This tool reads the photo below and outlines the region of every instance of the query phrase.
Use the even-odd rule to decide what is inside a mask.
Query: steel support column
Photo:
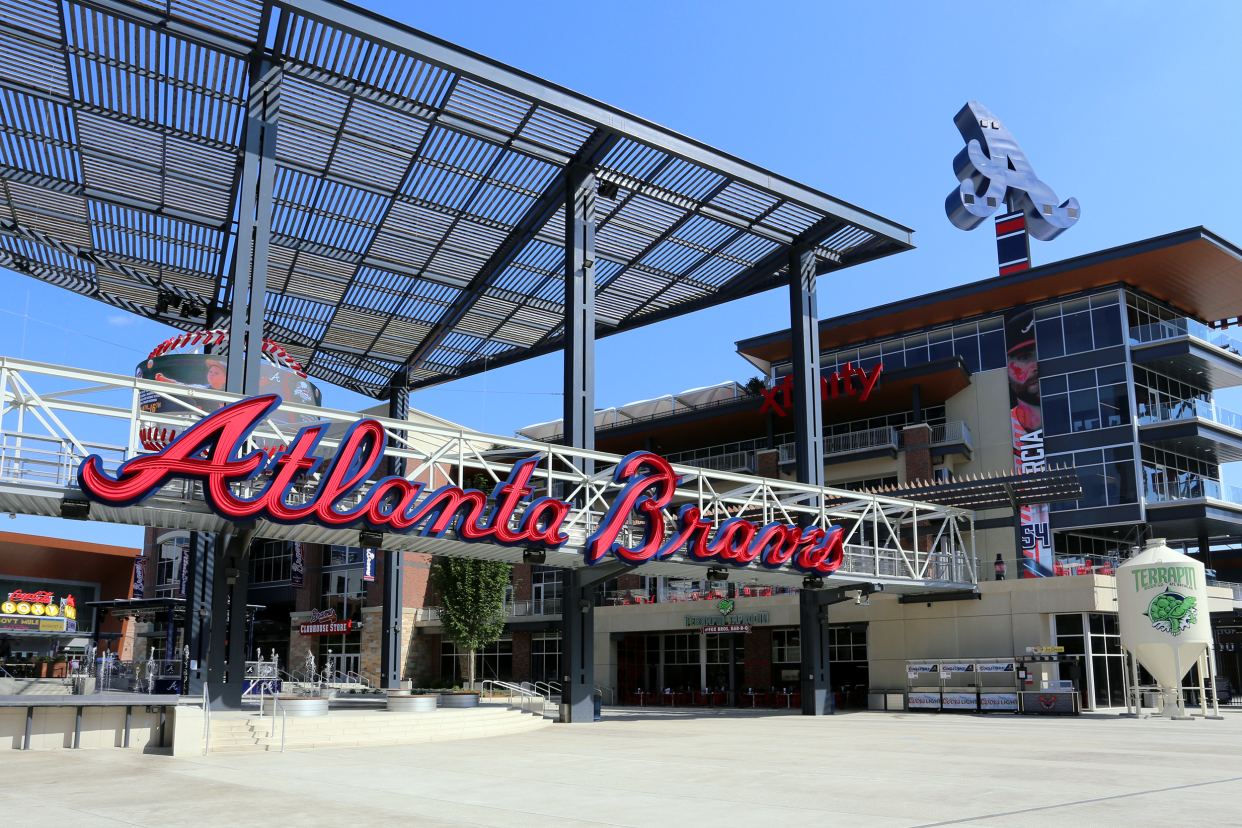
[[[594,720],[594,603],[592,597],[596,584],[595,573],[588,569],[564,570],[562,614],[561,673],[562,690],[561,703],[561,721],[565,723],[588,723]]]
[[[834,600],[833,594],[827,591],[802,589],[799,593],[802,715],[819,715],[834,714],[835,708],[831,689],[829,656],[827,636],[827,606]]]
[[[254,532],[253,528],[246,528],[232,535],[215,563],[211,620],[211,651],[209,655],[209,696],[213,709],[240,709],[245,671],[247,631],[247,597],[249,582],[249,551]]]
[[[596,178],[592,169],[574,164],[567,171],[565,263],[564,445],[575,448],[594,449],[594,361],[595,303],[594,256]],[[582,470],[589,475],[592,470],[589,465]]]
[[[383,554],[384,578],[381,632],[380,685],[384,689],[400,687],[404,658],[401,644],[403,599],[402,594],[403,568],[403,552],[386,549]],[[408,374],[403,370],[399,370],[392,376],[388,396],[388,418],[405,421],[409,418]],[[390,455],[387,459],[387,475],[405,476],[404,460]],[[395,437],[390,436],[388,442],[390,448],[399,445]]]
[[[182,671],[187,676],[186,687],[182,690],[186,695],[201,696],[208,673],[210,630],[210,615],[214,585],[216,536],[208,533],[192,532],[187,550],[190,559],[187,570],[185,627],[185,649],[183,655],[187,653],[190,665]]]
[[[789,280],[793,370],[793,418],[794,422],[796,474],[799,483],[823,485],[822,408],[820,384],[816,262],[813,248],[798,244],[789,250]]]
[[[564,446],[585,449],[594,448],[595,227],[596,176],[592,167],[573,164],[566,171],[564,370]],[[562,620],[562,695],[561,718],[564,723],[593,722],[594,675],[592,586],[584,586],[595,574],[587,571],[575,570],[565,573]],[[579,470],[586,475],[593,475],[593,462],[583,459]]]
[[[238,199],[238,224],[237,245],[231,281],[231,309],[227,387],[229,391],[251,395],[258,393],[273,199],[275,159],[280,90],[280,69],[264,59],[251,62],[249,102],[245,125],[245,154]]]

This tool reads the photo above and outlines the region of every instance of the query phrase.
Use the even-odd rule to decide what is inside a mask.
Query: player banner
[[[1046,467],[1037,353],[1033,311],[1026,310],[1006,316],[1007,363],[1015,471],[1022,472],[1044,471]],[[1023,576],[1028,578],[1049,577],[1054,574],[1053,540],[1049,525],[1049,508],[1047,504],[1021,506],[1020,530],[1023,555]]]

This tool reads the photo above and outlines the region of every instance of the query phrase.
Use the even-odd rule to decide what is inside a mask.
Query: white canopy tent
[[[629,403],[619,407],[595,410],[595,429],[601,430],[638,420],[651,419],[747,396],[746,388],[736,382],[728,381],[716,385],[694,388],[678,393]],[[517,436],[544,441],[555,440],[563,434],[563,420],[558,420],[530,425],[517,430]]]

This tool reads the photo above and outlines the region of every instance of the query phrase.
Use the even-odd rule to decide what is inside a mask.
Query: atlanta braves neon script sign
[[[494,487],[492,508],[484,492],[450,485],[428,492],[424,483],[393,475],[375,480],[356,505],[342,509],[340,504],[374,479],[383,460],[386,435],[380,422],[366,418],[351,425],[330,461],[313,456],[327,426],[323,423],[302,428],[289,447],[271,456],[259,448],[241,457],[245,440],[282,402],[278,395],[264,395],[237,401],[200,420],[159,452],[130,459],[109,475],[98,454],[85,458],[78,471],[79,485],[87,497],[104,505],[120,507],[141,503],[174,479],[201,480],[206,503],[219,517],[240,524],[260,519],[289,525],[313,522],[328,528],[364,527],[396,534],[415,533],[440,537],[452,530],[459,541],[558,549],[570,540],[562,528],[574,505],[548,496],[529,502],[513,528],[517,508],[532,496],[531,478],[540,459],[538,454],[515,463],[508,478]],[[842,565],[844,531],[838,526],[805,529],[774,523],[762,527],[738,517],[715,526],[702,518],[698,506],[681,506],[671,532],[663,515],[682,481],[664,458],[649,452],[634,452],[617,464],[612,480],[623,487],[586,542],[585,562],[592,566],[609,556],[631,565],[669,558],[683,550],[692,561],[725,561],[738,568],[757,563],[771,569],[787,566],[810,575],[828,576]],[[320,471],[324,470],[305,503],[290,506],[289,493],[295,484]],[[643,527],[641,543],[631,549],[617,540],[632,517]],[[259,493],[243,498],[230,488],[230,484],[262,478]]]

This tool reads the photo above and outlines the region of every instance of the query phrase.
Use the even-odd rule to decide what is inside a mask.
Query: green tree
[[[744,387],[747,393],[752,396],[759,396],[766,387],[764,379],[760,377],[756,376],[747,381]]]
[[[475,679],[475,656],[477,651],[500,639],[504,627],[506,589],[510,582],[511,565],[503,562],[456,558],[439,558],[433,566],[431,580],[440,602],[440,620],[444,632],[458,648],[468,653],[467,681],[472,689]]]

